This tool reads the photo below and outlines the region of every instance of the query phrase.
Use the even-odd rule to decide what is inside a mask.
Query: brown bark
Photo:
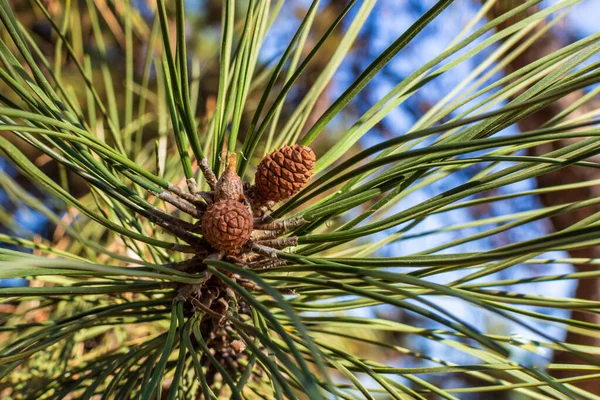
[[[600,178],[600,172],[589,168],[575,167],[568,167],[537,177],[537,186],[541,188],[590,180]],[[507,73],[517,70],[542,57],[560,48],[561,40],[551,31],[544,34],[538,41],[510,63],[507,67]],[[540,111],[520,121],[517,125],[522,132],[537,129],[562,111],[575,100],[580,97],[582,93],[572,93]],[[554,206],[566,203],[586,200],[600,195],[600,187],[589,187],[554,193],[541,194],[540,199],[544,206]],[[560,231],[589,216],[600,211],[600,207],[588,207],[553,217],[550,220],[554,229]],[[600,282],[600,278],[578,280],[575,298],[596,301],[600,300],[600,293],[598,289]],[[570,331],[568,331],[565,339],[566,343],[594,346],[600,346],[600,339]],[[566,351],[557,351],[554,355],[553,363],[570,364],[584,363],[578,356]],[[600,257],[600,248],[596,247],[568,251],[571,257],[592,259]],[[583,311],[573,311],[570,318],[591,323],[600,324],[600,315],[596,313]],[[536,147],[530,151],[531,155],[542,155],[565,146],[566,141],[557,141],[545,145]],[[577,386],[592,393],[600,394],[600,379],[578,382]],[[515,2],[510,0],[499,0],[496,7],[491,11],[493,17],[499,15],[515,6]],[[581,371],[557,371],[552,374],[557,378],[581,375]],[[588,264],[575,266],[578,271],[589,271],[598,267]],[[515,19],[506,23],[515,23]],[[536,10],[531,9],[529,15]]]

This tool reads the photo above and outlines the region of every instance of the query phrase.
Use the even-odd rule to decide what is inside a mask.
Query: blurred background
[[[566,44],[600,31],[600,0],[584,0],[559,20],[548,19],[549,29],[540,26],[528,35],[540,34],[538,43],[502,65],[486,64],[485,60],[498,46],[469,59],[430,83],[395,110],[363,138],[353,151],[404,133],[422,116],[455,91],[473,74],[489,73],[485,80],[490,83]],[[521,2],[510,0],[499,0],[495,3],[473,0],[456,0],[376,77],[329,127],[329,134],[314,145],[317,153],[326,148],[363,113],[406,76],[443,51],[478,12],[485,12],[488,19]],[[381,233],[371,240],[393,239],[382,248],[379,255],[394,256],[412,253],[415,248],[434,248],[437,244],[469,236],[497,226],[506,214],[598,196],[599,189],[593,186],[569,191],[568,199],[541,195],[521,197],[433,215],[405,235],[397,229]],[[360,73],[376,57],[436,1],[430,0],[379,0],[347,59],[324,92],[307,124],[311,125]],[[189,69],[200,93],[196,114],[205,122],[213,111],[218,86],[216,57],[220,40],[221,0],[187,0]],[[50,238],[60,246],[60,232],[39,212],[12,197],[10,191],[2,190],[0,194],[0,218],[3,232],[17,233],[21,238]],[[529,224],[478,240],[465,242],[443,252],[477,251],[537,237],[542,233],[562,229],[598,210],[583,209],[566,215]],[[101,13],[103,36],[114,82],[123,82],[125,71],[124,51],[125,39],[121,24],[123,1],[90,0],[77,3],[82,8],[92,1]],[[261,57],[262,64],[257,76],[273,67],[273,60],[285,49],[311,2],[307,0],[290,0],[285,3],[266,40]],[[70,70],[75,74],[73,64],[54,48],[55,39],[48,22],[29,0],[12,0],[14,10],[51,61],[64,63],[62,79],[68,81]],[[439,299],[443,307],[492,334],[513,335],[515,341],[530,341],[534,347],[537,338],[523,328],[458,302]],[[600,173],[568,168],[485,195],[500,195],[542,188],[546,185],[600,179]],[[550,283],[529,283],[528,293],[551,293],[557,297],[576,297],[599,300],[597,279],[587,279],[580,282],[568,280]],[[141,20],[134,20],[134,48],[140,52],[134,59],[136,73],[142,74],[144,57],[150,45],[145,39],[153,23],[154,3],[146,0],[132,0],[132,5],[140,11]],[[464,177],[457,174],[411,193],[397,207],[405,208],[428,199],[465,181],[484,167],[479,165],[463,170]],[[572,272],[574,267],[567,262],[561,263],[517,266],[485,279],[510,279]],[[282,111],[284,117],[310,88],[313,79],[328,61],[326,50],[320,53],[296,86]],[[346,5],[344,0],[324,0],[307,42],[314,44]],[[538,127],[558,113],[574,99],[568,97],[514,126],[507,134]],[[58,180],[67,178],[76,195],[84,195],[86,187],[32,149],[28,149],[28,156]],[[359,314],[379,314],[404,323],[420,326],[436,327],[407,311],[388,307],[359,310]],[[12,166],[0,159],[0,168],[50,208],[60,210],[60,205],[43,196],[35,186],[21,178]],[[413,349],[436,353],[435,345],[447,353],[448,349],[439,343],[389,335],[385,340]],[[98,44],[88,20],[72,20],[89,40],[74,44],[94,57]],[[515,361],[543,366],[552,360],[553,354],[539,353],[539,357],[515,353]],[[597,258],[596,249],[586,249],[566,254],[547,254],[539,258]],[[569,332],[568,342],[599,346],[591,337]],[[147,112],[150,116],[145,129],[157,129],[152,113],[157,102],[149,94]],[[43,0],[51,14],[60,16],[63,5],[60,0]],[[534,311],[568,317],[568,311],[530,307]],[[391,364],[404,367],[415,365],[413,358],[395,358]],[[600,381],[585,382],[587,390],[600,395]],[[560,341],[568,334],[559,328],[550,331],[546,330]],[[0,285],[27,285],[26,280],[2,280]],[[115,87],[118,103],[124,102],[125,87]],[[448,387],[466,384],[458,380],[436,383]],[[252,92],[249,101],[249,110],[258,100],[258,92]],[[238,1],[237,11],[242,15],[246,11],[245,1]],[[466,363],[465,354],[457,352],[455,362]],[[591,314],[573,315],[582,320],[593,318]],[[550,7],[554,1],[542,1],[538,7]],[[554,362],[563,363],[577,362],[555,357]],[[243,124],[249,124],[250,112],[244,118]],[[452,360],[453,355],[446,353],[446,360]],[[593,267],[579,264],[581,270]],[[470,399],[486,398],[472,394]],[[327,44],[334,48],[336,39]]]

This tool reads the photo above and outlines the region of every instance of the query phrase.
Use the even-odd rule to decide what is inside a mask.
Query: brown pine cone
[[[228,160],[228,166],[216,185],[215,194],[215,201],[228,200],[241,200],[244,198],[243,191],[244,193],[242,181],[236,172],[236,153],[230,153]]]
[[[280,201],[288,198],[300,191],[310,178],[313,173],[316,157],[312,149],[308,146],[297,145],[285,146],[265,156],[258,166],[255,178],[255,183],[259,196],[265,201]]]
[[[251,211],[243,204],[234,200],[223,200],[215,203],[208,208],[202,219],[202,232],[207,241],[216,249],[228,252],[233,252],[238,250],[250,239],[253,229],[253,217]]]

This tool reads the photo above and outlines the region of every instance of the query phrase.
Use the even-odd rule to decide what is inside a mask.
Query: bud
[[[229,156],[227,168],[216,184],[215,193],[215,201],[228,200],[242,201],[244,197],[243,185],[242,181],[236,172],[236,154],[232,152]]]

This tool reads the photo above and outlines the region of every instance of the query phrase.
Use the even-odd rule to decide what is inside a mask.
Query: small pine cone
[[[315,154],[310,147],[298,145],[285,146],[265,156],[258,166],[255,178],[255,185],[262,200],[267,201],[280,201],[288,198],[300,191],[310,178],[312,174],[316,158]]]
[[[207,241],[216,249],[228,252],[233,252],[238,250],[250,239],[253,229],[253,217],[251,211],[243,204],[234,200],[223,200],[215,203],[208,208],[202,219],[202,232]]]
[[[232,152],[229,156],[227,168],[216,184],[215,193],[215,201],[228,200],[242,200],[244,197],[243,193],[244,193],[243,185],[242,181],[236,172],[236,154]]]

